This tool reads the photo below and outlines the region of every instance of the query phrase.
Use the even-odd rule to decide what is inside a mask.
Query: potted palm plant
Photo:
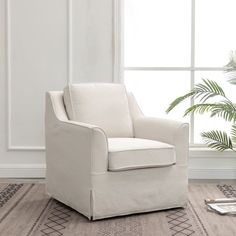
[[[198,113],[198,114],[209,113],[211,117],[220,117],[227,122],[231,122],[231,132],[232,133],[228,134],[224,131],[220,130],[214,130],[203,132],[202,131],[201,135],[205,143],[211,148],[215,149],[219,151],[223,151],[228,149],[236,152],[236,147],[235,149],[236,141],[236,104],[228,98],[221,86],[216,82],[212,80],[208,79],[202,79],[202,83],[196,84],[192,90],[184,95],[177,98],[172,102],[166,111],[168,113],[185,100],[187,99],[194,98],[195,104],[187,108],[184,114],[184,116],[191,114]],[[233,85],[236,85],[236,52],[231,52],[230,57],[229,63],[225,67],[225,72],[227,81]]]

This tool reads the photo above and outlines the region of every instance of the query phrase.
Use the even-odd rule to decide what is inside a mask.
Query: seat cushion
[[[91,83],[86,83],[84,84],[75,84],[67,86],[64,90],[64,100],[66,108],[67,113],[70,120],[96,125],[103,129],[108,137],[133,137],[133,129],[132,122],[129,110],[127,94],[124,85],[119,84],[105,83],[99,83],[95,84]]]
[[[145,139],[131,138],[108,138],[109,161],[108,168],[111,171],[117,171],[134,169],[154,167],[162,167],[172,165],[176,163],[175,151],[174,146],[169,144],[157,141]]]

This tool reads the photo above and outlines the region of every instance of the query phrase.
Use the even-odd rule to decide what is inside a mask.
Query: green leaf
[[[203,103],[210,98],[217,96],[222,96],[226,98],[225,94],[222,88],[214,81],[206,79],[203,79],[203,83],[200,83],[196,85],[195,86],[192,91],[191,91],[183,96],[181,96],[176,99],[171,103],[166,111],[166,113],[168,113],[175,108],[175,107],[188,98],[200,98],[200,101]],[[188,113],[190,112],[185,111]]]
[[[226,76],[227,79],[229,83],[236,85],[236,73],[235,69],[231,69],[233,70],[229,70],[225,72]]]
[[[236,85],[236,78],[232,78],[227,81],[230,83]]]
[[[195,93],[196,92],[192,91],[188,93],[183,96],[181,96],[176,99],[171,103],[166,111],[166,113],[168,113],[172,110],[179,104],[186,99],[193,96]]]
[[[234,144],[236,144],[236,124],[235,124],[233,125],[232,126],[231,133],[231,137]]]
[[[226,74],[227,79],[228,77],[228,82],[232,84],[236,85],[236,51],[231,51],[230,57],[229,59],[229,63],[226,65],[224,70]]]
[[[203,83],[202,84],[200,83],[196,85],[195,86],[193,90],[183,96],[181,96],[174,100],[170,105],[166,112],[168,113],[169,112],[175,107],[179,104],[186,99],[190,97],[195,98],[201,98],[201,101],[204,102],[208,99],[215,96],[221,96],[225,97],[225,94],[222,88],[214,81],[206,79],[203,79]]]
[[[231,51],[229,56],[229,60],[228,64],[223,67],[225,67],[225,71],[229,71],[236,70],[236,51]]]
[[[236,122],[236,108],[235,104],[228,100],[226,100],[219,103],[215,104],[209,109],[211,112],[211,117],[218,116],[216,117],[221,117],[227,121],[232,122],[230,121]]]
[[[202,113],[208,112],[213,108],[211,107],[215,105],[213,104],[207,103],[209,104],[196,104],[190,107],[185,111],[184,116],[188,115],[189,114],[195,113],[204,114]]]
[[[200,98],[200,101],[204,103],[204,102],[210,98],[214,97],[215,96],[221,96],[225,97],[225,94],[223,90],[220,86],[219,84],[214,81],[207,79],[203,79],[203,83],[202,83],[195,85],[194,92],[195,90],[195,98]]]
[[[230,121],[236,122],[236,108],[235,104],[234,104],[228,100],[225,100],[219,103],[202,103],[191,106],[185,111],[184,116],[191,114],[197,113],[202,114],[209,112],[211,113],[210,116],[213,117],[215,116],[220,117],[226,120],[227,121],[232,122]]]
[[[215,149],[219,151],[223,151],[227,149],[230,149],[234,151],[231,139],[227,134],[228,133],[216,130],[211,130],[213,131],[205,132],[201,133],[201,135],[205,143],[211,148]]]

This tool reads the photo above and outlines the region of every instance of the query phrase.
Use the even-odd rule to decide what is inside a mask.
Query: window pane
[[[231,127],[230,123],[225,121],[221,118],[215,118],[217,117],[210,118],[208,113],[203,115],[195,115],[194,130],[194,142],[197,143],[203,143],[200,133],[203,132],[212,130],[216,129],[228,132],[230,132],[230,127]],[[236,86],[229,83],[228,83],[224,73],[222,72],[204,71],[200,71],[202,72],[197,72],[195,73],[196,77],[195,81],[196,83],[200,83],[202,82],[202,78],[209,79],[216,81],[223,89],[226,95],[231,101],[236,102]],[[211,102],[216,102],[222,100],[222,98],[211,98],[213,99],[208,101]]]
[[[136,98],[139,105],[145,115],[150,116],[162,117],[165,118],[183,120],[189,122],[189,117],[183,118],[183,114],[185,109],[191,104],[187,101],[171,112],[172,113],[166,114],[165,112],[171,102],[179,96],[182,95],[190,90],[190,72],[177,72],[173,71],[169,72],[159,71],[125,71],[125,83],[127,90],[132,92]]]
[[[153,0],[125,0],[124,27],[124,40],[125,66],[190,66],[190,27],[191,23],[190,16],[191,11],[190,0],[159,0],[161,1]]]
[[[196,3],[196,61],[196,66],[213,66],[220,67],[225,65],[228,61],[229,52],[236,49],[236,30],[234,29],[235,23],[235,18],[236,0],[197,0]]]

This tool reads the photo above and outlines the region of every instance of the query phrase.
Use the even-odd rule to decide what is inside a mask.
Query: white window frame
[[[195,80],[195,71],[224,71],[225,67],[196,67],[195,64],[195,11],[196,13],[195,4],[196,0],[191,0],[191,39],[190,37],[191,43],[191,62],[190,67],[124,67],[124,32],[123,28],[124,22],[124,11],[123,13],[124,5],[124,0],[113,0],[113,20],[114,18],[113,27],[113,31],[114,51],[113,55],[114,65],[113,82],[118,83],[124,83],[124,71],[190,71],[191,90],[194,86]],[[194,136],[194,115],[191,115],[190,121],[191,125],[190,150],[191,156],[195,157],[204,156],[215,156],[234,157],[234,153],[227,149],[224,153],[220,153],[207,147],[206,145],[202,144],[193,144]],[[194,100],[191,98],[191,105],[194,105]]]

